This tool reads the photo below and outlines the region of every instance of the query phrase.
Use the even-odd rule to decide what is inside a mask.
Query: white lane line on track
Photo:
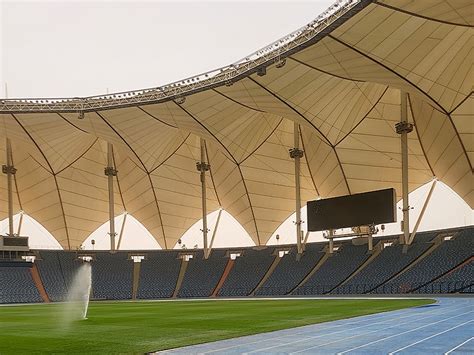
[[[440,320],[440,321],[430,323],[413,329],[396,334],[383,338],[364,344],[360,346],[349,349],[342,352],[337,353],[337,355],[339,355],[347,353],[347,352],[362,348],[379,342],[399,336],[405,334],[421,329],[425,328],[429,326],[443,322],[450,319],[458,317],[463,316],[466,314],[473,313],[474,311],[471,311],[466,313],[460,314]]]
[[[313,333],[320,330],[323,331],[343,326],[348,326],[357,323],[363,323],[372,320],[385,319],[390,316],[404,314],[418,310],[420,311],[415,314],[411,314],[411,316],[417,316],[425,314],[434,310],[436,313],[431,316],[441,315],[448,312],[438,312],[441,311],[454,310],[459,309],[463,311],[464,309],[460,303],[448,298],[436,299],[436,304],[442,306],[436,309],[431,308],[426,308],[423,306],[385,312],[377,313],[369,315],[354,317],[353,320],[362,318],[362,321],[341,324],[331,327],[325,327],[325,323],[315,324],[300,327],[308,329],[303,332],[287,333],[298,328],[282,330],[283,332],[288,331],[284,334],[275,337],[263,339],[246,343],[242,338],[242,343],[221,348],[213,349],[211,343],[196,345],[192,345],[187,347],[170,349],[157,352],[158,353],[172,353],[178,351],[186,351],[190,352],[196,347],[195,351],[201,348],[199,354],[206,354],[236,348],[247,345],[255,344],[278,339],[282,337],[295,336],[303,334]],[[332,321],[333,323],[347,321],[351,319],[340,319],[342,320]],[[231,341],[232,339],[216,341],[218,343]],[[254,337],[260,335],[258,334],[247,336],[248,337]],[[400,317],[390,319],[393,321],[400,318]],[[282,344],[278,346],[283,346],[286,344]]]
[[[362,336],[376,332],[380,331],[378,330],[371,331],[361,334],[334,341],[328,343],[320,344],[291,353],[289,354],[294,354],[304,352],[308,350],[320,347],[326,345],[328,345],[345,341],[348,339],[356,338]],[[404,333],[400,333],[388,337],[359,346],[342,352],[336,353],[339,355],[368,345],[390,338],[403,334]],[[386,329],[394,328],[400,325],[409,324],[419,321],[423,319],[430,318],[434,316],[439,316],[445,313],[440,313],[442,314],[433,315],[425,317],[420,318],[413,321],[399,323],[393,326],[385,328]],[[443,321],[448,319],[455,318],[461,315],[456,315],[434,323],[429,324],[435,324]],[[427,326],[422,326],[406,332],[409,332],[426,327]]]
[[[453,348],[446,352],[444,355],[447,355],[451,353],[462,346],[466,344],[472,340],[474,339],[474,337],[472,337],[470,338]]]
[[[353,319],[361,319],[356,322],[345,323],[330,327],[325,327],[325,323],[316,324],[304,326],[305,328],[310,327],[310,329],[306,329],[305,331],[281,335],[278,336],[254,341],[210,350],[203,349],[198,354],[209,354],[223,351],[247,345],[256,344],[282,338],[283,337],[303,335],[310,333],[314,333],[315,330],[328,330],[340,327],[358,324],[373,320],[384,319],[399,314],[404,314],[418,310],[418,313],[411,313],[407,316],[392,318],[390,318],[390,321],[406,318],[410,318],[428,313],[434,311],[432,309],[421,306],[385,312],[377,313],[369,315],[359,316],[352,318]],[[445,314],[452,310],[460,308],[460,304],[454,304],[449,300],[445,300],[446,305],[435,309],[436,314],[431,314],[430,317],[433,316]],[[174,352],[186,349],[190,350],[195,347],[200,347],[200,344],[188,347],[170,349],[157,352],[161,354]],[[350,320],[350,319],[343,319],[332,322],[342,322]],[[201,346],[207,346],[210,344],[201,344]],[[439,298],[435,304],[439,304]],[[286,329],[286,331],[290,331],[293,329]],[[278,346],[283,346],[286,344],[282,344]],[[315,337],[307,338],[308,340]],[[221,342],[226,340],[221,340]]]
[[[470,320],[470,321],[465,322],[438,333],[432,335],[410,344],[404,347],[398,349],[389,353],[389,355],[392,355],[403,350],[432,338],[437,336],[448,332],[452,330],[460,327],[469,323],[474,322],[474,320]]]
[[[261,343],[290,336],[292,337],[309,333],[314,333],[316,327],[324,327],[324,323],[308,325],[303,327],[311,327],[311,329],[301,332],[291,333],[270,338],[262,339],[242,344],[233,345],[222,348],[215,349],[202,352],[198,354],[210,354],[221,351],[237,348],[243,345],[248,345]],[[384,312],[355,317],[352,319],[365,318],[360,321],[340,324],[332,327],[328,327],[321,330],[328,330],[345,326],[363,323],[373,318],[377,319],[380,318],[385,319],[395,313],[393,312],[401,313],[399,312],[405,313],[410,312],[423,306],[407,308],[393,311]],[[432,311],[431,309],[423,308],[422,311],[414,314],[410,314],[405,317],[398,317],[390,319],[391,320],[409,318]],[[459,308],[459,305],[450,305],[441,309],[444,311],[449,311],[453,309]],[[178,349],[170,349],[159,352],[162,353],[172,352]],[[344,319],[340,319],[332,322],[344,321]],[[300,341],[302,341],[314,338],[315,337],[311,337]],[[442,312],[438,314],[444,314],[448,312]],[[440,301],[436,301],[436,306]],[[436,314],[432,314],[433,317]],[[279,345],[284,346],[285,344]],[[275,346],[270,348],[277,347]]]
[[[285,343],[264,348],[256,349],[244,354],[249,354],[268,350],[276,348],[294,344],[304,342],[310,340],[316,339],[321,337],[335,334],[347,331],[347,329],[342,330],[326,334],[320,335],[298,340]],[[407,318],[412,318],[421,315],[426,314],[426,312],[419,312],[414,314],[410,314],[405,316],[387,319],[381,322],[371,322],[365,325],[357,327],[357,329],[365,328],[377,324],[381,324],[393,322],[395,320]],[[308,348],[309,349],[338,342],[343,340],[360,336],[375,332],[380,330],[375,330],[369,332],[336,341],[331,342],[322,344]],[[448,313],[452,310],[450,308],[449,310],[443,309],[447,312],[441,312],[436,314],[432,314],[425,317],[420,318],[414,321],[422,319],[429,318],[434,316],[441,315]],[[410,321],[397,324],[397,325],[402,324],[411,323]],[[290,354],[302,352],[300,351],[297,351]],[[452,308],[457,308],[456,306]],[[385,329],[392,328],[389,327]]]
[[[371,321],[366,317],[386,319],[386,321],[382,322],[370,323],[370,325],[384,323],[388,321],[392,321],[398,319],[410,318],[430,312],[432,310],[425,309],[421,309],[423,310],[414,314],[412,313],[405,316],[387,319],[389,316],[394,315],[389,312],[385,312],[372,315],[361,316],[365,318],[357,322],[345,323],[332,327],[327,328],[321,330],[327,330],[337,328],[343,326],[354,325]],[[247,343],[235,345],[223,348],[215,349],[205,352],[199,354],[208,354],[221,351],[228,350],[232,348],[237,348],[243,345],[247,345],[265,342],[282,338],[280,336]],[[262,351],[305,341],[312,339],[318,338],[322,336],[330,335],[342,332],[338,331],[336,332],[331,332],[331,333],[318,336],[313,336],[308,338],[290,342],[280,345],[257,349],[249,353]],[[313,328],[304,332],[294,333],[284,336],[296,336],[309,333],[314,333],[315,328]],[[438,314],[444,314],[450,311],[459,307],[458,305],[454,306],[449,306],[441,310],[445,311],[447,312],[441,312]],[[407,309],[399,310],[396,312],[403,312],[403,314],[408,313],[406,311],[410,311],[414,310],[409,308]],[[358,327],[359,328],[363,328],[369,325]]]
[[[385,318],[391,315],[391,312],[395,312],[413,310],[408,308],[394,311],[385,312],[355,317],[351,319],[364,318],[354,322],[344,323],[328,327],[325,327],[326,322],[304,326],[302,327],[311,327],[311,329],[307,329],[303,331],[299,332],[292,332],[291,333],[291,329],[284,329],[290,332],[289,334],[279,335],[275,337],[267,338],[241,344],[234,345],[222,348],[215,349],[198,353],[201,354],[208,354],[212,353],[231,349],[239,347],[243,345],[248,345],[271,341],[277,339],[284,337],[290,337],[299,336],[307,334],[313,334],[316,327],[323,331],[332,329],[351,325],[355,325],[369,321],[368,316],[370,319]],[[416,315],[424,314],[430,311],[423,309],[423,311],[415,314]],[[414,316],[414,314],[410,314],[409,316],[405,317],[399,317],[394,319],[406,318]],[[450,306],[443,309],[445,310],[448,308],[450,309],[459,307]],[[334,321],[332,322],[337,322],[344,321],[344,319]],[[173,352],[173,349],[170,349],[169,352]],[[350,318],[345,320],[350,320]],[[314,337],[310,337],[310,339]]]

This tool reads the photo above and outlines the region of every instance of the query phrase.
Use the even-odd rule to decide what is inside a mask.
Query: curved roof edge
[[[174,100],[182,100],[185,96],[209,89],[224,85],[229,85],[241,79],[266,68],[271,65],[285,60],[285,58],[317,42],[370,4],[374,0],[338,0],[310,23],[239,60],[227,66],[158,87],[94,96],[70,98],[17,98],[0,100],[0,113],[39,112],[76,112],[80,113],[115,108],[121,108],[147,104],[151,104]]]

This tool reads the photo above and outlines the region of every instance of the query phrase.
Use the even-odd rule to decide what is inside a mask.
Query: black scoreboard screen
[[[28,247],[28,237],[3,237],[3,245],[6,247]]]
[[[350,195],[312,201],[307,201],[307,215],[308,231],[318,231],[375,224],[396,222],[396,193],[394,188],[386,189]]]

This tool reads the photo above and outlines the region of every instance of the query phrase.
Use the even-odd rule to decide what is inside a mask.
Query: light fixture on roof
[[[185,103],[186,99],[185,97],[176,97],[178,98],[174,98],[176,99],[174,100],[176,104],[180,105]]]
[[[399,122],[395,124],[396,134],[408,133],[412,132],[413,128],[413,124],[408,122]]]
[[[84,112],[82,111],[81,110],[78,114],[78,119],[84,119]]]
[[[257,69],[257,75],[260,76],[265,76],[266,74],[266,67],[261,67]]]
[[[284,58],[276,62],[276,68],[280,68],[284,67],[286,63],[286,59]]]

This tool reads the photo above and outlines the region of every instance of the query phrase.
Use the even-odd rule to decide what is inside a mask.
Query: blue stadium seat
[[[272,253],[274,248],[266,248],[262,250],[245,249],[242,256],[236,258],[234,265],[222,287],[220,290],[218,295],[227,297],[234,296],[247,296],[253,291],[270,267],[275,257]]]
[[[299,260],[297,260],[297,250],[294,246],[287,255],[283,256],[281,260],[273,272],[263,285],[257,290],[256,295],[286,295],[298,285],[308,274],[324,255],[323,250],[326,244],[318,243],[306,244],[306,250],[301,256]]]
[[[328,258],[318,271],[317,271],[308,279],[306,283],[295,290],[293,294],[302,295],[308,295],[328,293],[342,282],[354,272],[370,255],[367,250],[367,245],[354,245],[350,242],[344,242],[340,248],[332,256]]]
[[[118,252],[113,254],[106,252],[97,252],[95,258],[92,262],[92,287],[93,299],[121,300],[132,298],[133,276],[133,260],[128,259],[128,254],[125,252]]]
[[[42,299],[30,273],[31,263],[20,262],[15,266],[3,266],[0,262],[0,278],[1,282],[0,287],[0,303],[4,304],[7,303],[35,303],[42,302]]]
[[[428,286],[432,281],[442,276],[472,256],[474,248],[474,228],[467,228],[458,232],[454,239],[442,241],[442,244],[418,263],[408,270],[392,280],[388,284],[380,286],[377,292],[383,292],[387,290],[391,293],[405,293],[409,292],[422,293],[437,293],[435,288]],[[440,288],[438,292],[444,292]]]
[[[46,291],[51,301],[64,301],[67,299],[67,295],[78,269],[81,265],[81,261],[79,261],[75,252],[59,251],[40,251],[40,258],[35,261]]]
[[[144,299],[153,299],[168,298],[172,296],[176,285],[180,270],[181,261],[178,257],[178,253],[175,251],[156,251],[152,252],[148,252],[146,259],[142,260],[140,270],[140,280],[138,289],[137,298]]]
[[[424,242],[416,242],[406,249],[406,253],[403,253],[404,245],[394,245],[384,248],[380,254],[375,259],[344,285],[336,289],[335,293],[357,294],[370,292],[387,281],[410,264],[427,250],[432,244]]]
[[[203,259],[203,252],[199,251],[192,259],[188,261],[188,265],[186,271],[178,296],[182,298],[187,297],[207,297],[211,295],[222,275],[228,260],[225,256],[226,252],[225,250],[214,250],[207,260]]]

